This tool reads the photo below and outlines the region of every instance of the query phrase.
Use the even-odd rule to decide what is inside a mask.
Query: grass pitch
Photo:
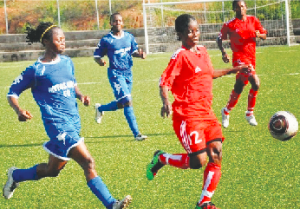
[[[257,127],[249,126],[244,117],[247,106],[247,98],[250,86],[245,87],[238,104],[231,113],[230,126],[222,131],[226,139],[223,148],[222,178],[212,200],[221,209],[258,208],[300,208],[300,185],[299,134],[288,142],[281,142],[271,137],[267,128],[270,117],[276,112],[282,110],[290,111],[300,120],[299,98],[300,62],[300,45],[291,47],[267,47],[257,48],[257,73],[261,82],[255,113],[258,123]],[[179,153],[184,152],[173,131],[171,119],[161,119],[160,114],[161,102],[158,91],[158,79],[167,65],[171,53],[149,55],[146,60],[134,59],[133,76],[134,74],[133,93],[134,109],[141,132],[149,136],[149,140],[142,142],[135,141],[124,117],[122,110],[105,113],[102,124],[95,124],[93,105],[86,107],[79,103],[79,109],[82,121],[81,135],[85,137],[85,142],[96,162],[96,169],[115,198],[122,198],[128,194],[132,195],[133,201],[130,208],[142,209],[193,209],[201,194],[203,170],[182,170],[167,166],[162,169],[153,181],[147,181],[145,174],[145,168],[152,158],[153,152],[160,149],[170,153]],[[47,140],[40,116],[39,110],[28,90],[22,94],[19,101],[22,107],[29,110],[35,117],[27,123],[19,123],[15,114],[8,104],[6,98],[7,91],[12,82],[33,61],[27,62],[0,63],[0,111],[1,115],[0,124],[0,186],[4,186],[7,178],[5,173],[9,167],[27,168],[42,162],[47,162],[48,154],[42,149],[42,143]],[[38,208],[49,209],[58,208],[70,209],[105,208],[92,193],[86,184],[82,170],[74,161],[70,161],[57,178],[46,178],[39,181],[22,182],[10,201],[0,197],[0,208]],[[106,103],[114,99],[112,91],[107,78],[106,67],[98,67],[91,57],[87,58],[74,58],[77,81],[82,92],[90,96],[93,104],[97,102]],[[214,100],[213,107],[217,116],[221,120],[220,110],[227,102],[235,81],[234,74],[214,80]],[[215,69],[230,68],[230,64],[223,64],[219,51],[209,50]]]

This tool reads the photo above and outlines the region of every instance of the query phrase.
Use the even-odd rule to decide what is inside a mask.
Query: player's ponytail
[[[30,44],[36,42],[41,42],[44,46],[43,41],[44,39],[49,40],[53,39],[52,38],[52,34],[53,28],[57,27],[57,26],[50,22],[41,22],[37,27],[36,29],[35,29],[30,26],[26,27],[26,31],[25,33],[27,34],[26,38],[26,42],[28,42]]]

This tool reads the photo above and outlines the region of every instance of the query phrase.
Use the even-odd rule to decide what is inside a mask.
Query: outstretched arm
[[[242,71],[246,73],[250,73],[255,70],[254,69],[252,65],[240,65],[242,66],[238,66],[233,68],[228,69],[214,70],[213,75],[213,79],[224,76],[225,75],[231,74],[232,73],[236,73]]]
[[[31,113],[29,111],[25,110],[22,109],[19,105],[18,98],[12,97],[13,96],[8,96],[7,98],[8,102],[10,105],[14,110],[18,116],[18,120],[21,122],[29,120],[33,117]]]
[[[99,65],[101,66],[105,66],[106,65],[106,61],[103,59],[99,57],[94,57],[94,61]]]
[[[220,50],[222,54],[222,60],[226,63],[227,63],[231,60],[230,59],[226,52],[225,51],[224,46],[223,48],[222,38],[220,37],[218,37],[216,41],[219,49],[220,49]]]
[[[89,106],[90,104],[90,97],[82,94],[79,89],[78,86],[75,86],[76,99],[77,97],[85,106]]]
[[[163,118],[168,117],[171,115],[172,111],[172,107],[170,102],[169,101],[168,95],[169,89],[167,86],[160,86],[160,96],[162,100],[163,105],[161,109],[161,115]]]

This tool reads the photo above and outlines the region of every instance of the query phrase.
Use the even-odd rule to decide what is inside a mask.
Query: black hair
[[[187,14],[183,14],[179,16],[178,16],[175,21],[175,31],[178,33],[183,33],[188,27],[191,20],[197,20],[191,15]],[[180,40],[179,36],[178,39],[179,40]]]
[[[32,26],[30,25],[26,27],[26,31],[25,33],[27,34],[26,39],[26,43],[27,41],[30,45],[31,44],[35,42],[40,42],[44,45],[42,41],[43,39],[50,40],[52,40],[53,34],[53,28],[55,28],[59,26],[55,26],[51,28],[45,33],[44,33],[49,27],[53,25],[53,23],[49,22],[41,22],[37,27],[36,29],[32,28]],[[44,35],[43,36],[43,37],[40,36]],[[42,40],[41,39],[42,37]]]
[[[245,0],[234,0],[232,3],[232,8],[234,11],[238,2],[242,1],[246,4]]]
[[[122,17],[122,15],[118,12],[114,13],[110,16],[110,22],[111,22],[114,16],[119,15]]]

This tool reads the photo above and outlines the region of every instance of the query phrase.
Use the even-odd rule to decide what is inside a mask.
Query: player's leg
[[[208,125],[205,131],[206,141],[206,146],[207,154],[209,158],[209,161],[204,171],[204,177],[203,182],[202,193],[199,201],[196,208],[210,208],[214,209],[216,208],[212,202],[211,204],[211,199],[215,191],[220,180],[221,174],[222,151],[222,143],[224,139],[222,134],[222,130],[220,125],[217,121],[211,121]]]
[[[198,203],[198,208],[205,208],[206,205],[210,205],[213,206],[212,202],[211,204],[211,199],[215,191],[220,180],[221,174],[222,149],[222,144],[221,139],[217,139],[216,141],[212,142],[207,145],[207,153],[209,157],[209,161],[204,171],[204,177],[203,182],[202,191],[200,199]]]
[[[186,121],[179,119],[173,119],[173,127],[176,134],[179,140],[184,148],[187,152],[187,153],[176,154],[172,154],[166,153],[162,151],[156,151],[152,160],[150,164],[147,165],[146,175],[149,180],[152,180],[160,169],[165,165],[169,165],[178,168],[183,169],[187,169],[189,168],[194,169],[198,169],[205,165],[207,156],[205,150],[205,141],[201,140],[203,132],[201,131],[202,127],[201,122],[193,121]]]
[[[138,128],[138,127],[132,104],[132,98],[130,95],[130,102],[124,105],[124,114],[127,121],[131,130],[132,131],[135,138],[135,140],[140,141],[144,140],[148,137],[145,135],[141,134]],[[125,81],[124,88],[126,88],[131,96],[132,86],[132,73],[130,72],[129,74],[129,72],[125,74]]]
[[[91,190],[96,196],[104,205],[107,208],[126,208],[127,206],[131,201],[131,197],[127,196],[121,201],[120,202],[115,199],[111,194],[105,184],[102,180],[97,174],[96,170],[95,169],[95,163],[93,158],[87,148],[85,144],[83,142],[72,148],[69,154],[69,158],[70,157],[76,161],[82,168],[84,172],[84,174],[86,178],[87,184]]]
[[[241,94],[243,90],[245,85],[247,85],[247,82],[245,82],[244,74],[243,76],[240,72],[236,77],[236,82],[232,91],[230,95],[229,100],[226,106],[221,110],[222,118],[222,124],[224,128],[227,128],[229,125],[229,116],[230,112],[236,105],[237,104]]]
[[[38,180],[45,177],[57,177],[59,173],[64,167],[66,165],[67,161],[59,159],[51,155],[49,155],[49,159],[48,163],[41,163],[27,169],[20,169],[13,167],[8,170],[8,179],[6,184],[3,189],[3,196],[8,199],[12,197],[13,195],[14,189],[17,188],[20,182],[32,180]]]
[[[258,74],[253,74],[249,76],[249,81],[251,84],[251,88],[248,95],[248,106],[246,114],[246,119],[250,125],[256,126],[257,124],[256,120],[253,113],[256,102],[256,98],[258,93],[258,90],[260,86],[260,81],[257,75]]]

